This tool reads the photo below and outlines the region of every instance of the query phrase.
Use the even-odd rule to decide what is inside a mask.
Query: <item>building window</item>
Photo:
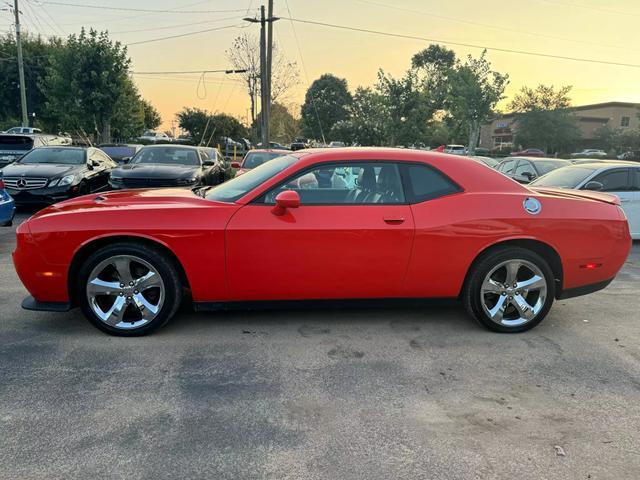
[[[629,127],[630,125],[630,117],[628,116],[622,116],[621,119],[621,127]]]

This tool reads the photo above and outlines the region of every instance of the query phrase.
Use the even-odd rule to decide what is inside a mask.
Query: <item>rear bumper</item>
[[[607,280],[599,282],[581,286],[563,290],[557,297],[557,299],[566,299],[589,294],[603,289],[607,287],[613,280],[613,278]]]
[[[69,303],[61,302],[41,302],[37,300],[31,296],[27,296],[23,301],[21,305],[23,309],[33,311],[61,312],[66,312],[72,309],[72,307]]]

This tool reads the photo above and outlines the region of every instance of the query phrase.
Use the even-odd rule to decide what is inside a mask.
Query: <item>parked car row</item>
[[[36,204],[52,204],[62,200],[86,194],[112,189],[162,187],[194,187],[204,185],[215,185],[223,182],[228,165],[217,149],[180,145],[150,145],[139,149],[131,158],[122,156],[118,163],[100,148],[90,147],[49,146],[32,149],[17,160],[2,169],[3,187],[17,205]],[[116,153],[123,155],[130,151],[117,147]]]

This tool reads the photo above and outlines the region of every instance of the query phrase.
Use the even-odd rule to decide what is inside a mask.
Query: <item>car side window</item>
[[[290,178],[264,196],[264,203],[273,204],[278,193],[287,190],[293,190],[299,193],[301,205],[377,204],[401,204],[405,202],[405,196],[398,167],[395,163],[378,162],[364,163],[349,162],[342,164],[329,164],[313,168]]]
[[[525,172],[528,172],[534,175],[535,175],[535,170],[531,162],[522,160],[518,164],[515,171],[515,175],[519,176],[523,176]]]
[[[96,161],[102,164],[106,161],[105,160],[98,150],[96,150],[91,153],[90,158],[91,161]]]
[[[506,161],[499,166],[498,170],[503,173],[508,175],[513,173],[513,169],[515,165],[515,160],[509,160],[511,161]]]
[[[461,188],[440,172],[434,168],[426,165],[420,164],[410,165],[408,164],[403,166],[406,172],[407,196],[408,203],[418,203],[459,192]]]
[[[628,181],[629,173],[628,169],[619,169],[601,173],[592,180],[594,181],[602,183],[603,187],[601,191],[606,192],[626,191],[629,190],[629,183]]]

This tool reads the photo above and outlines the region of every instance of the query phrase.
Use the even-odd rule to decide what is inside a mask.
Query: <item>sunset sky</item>
[[[640,101],[640,68],[571,61],[495,51],[491,47],[628,64],[640,64],[640,45],[637,41],[637,26],[640,21],[640,3],[636,0],[495,0],[395,0],[287,0],[293,18],[434,39],[434,43],[456,42],[485,46],[494,68],[511,76],[506,94],[510,96],[523,85],[535,86],[539,83],[573,86],[573,104],[580,104],[609,101]],[[51,1],[21,0],[24,26],[30,33],[55,34],[77,32],[82,25],[110,32],[113,38],[127,44],[135,72],[216,69],[229,67],[225,51],[230,48],[234,38],[243,32],[259,33],[259,25],[242,22],[242,17],[257,15],[259,0],[128,0],[67,0]],[[289,95],[288,102],[297,113],[308,85],[321,74],[328,72],[347,79],[350,89],[374,84],[378,68],[399,76],[409,67],[411,56],[430,44],[423,40],[395,38],[292,22],[283,18],[274,24],[275,41],[290,59],[298,62],[301,82]],[[165,76],[136,75],[135,79],[143,96],[152,102],[162,115],[164,128],[170,128],[174,114],[185,105],[230,113],[246,122],[249,100],[244,85],[232,76],[206,74],[206,88],[198,87],[200,74]],[[132,43],[209,29],[229,26],[225,29],[136,45]],[[448,45],[460,56],[481,54],[481,49]],[[286,0],[275,0],[275,15],[289,18]],[[4,32],[11,28],[10,12],[0,12],[0,27]],[[57,3],[111,7],[104,9],[64,6]],[[162,10],[190,10],[196,13],[161,12]],[[132,11],[125,9],[155,9],[155,13]],[[299,52],[293,30],[299,39]]]

